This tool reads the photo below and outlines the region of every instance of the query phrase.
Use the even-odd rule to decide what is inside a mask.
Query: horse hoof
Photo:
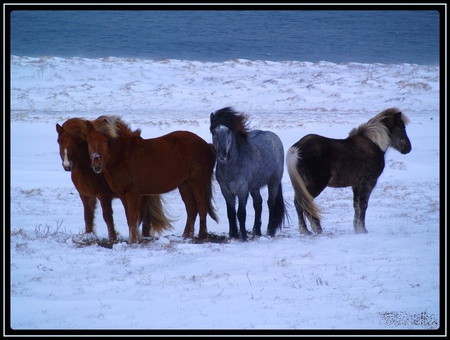
[[[88,245],[96,243],[98,241],[98,237],[93,233],[84,233],[86,234],[81,234],[73,235],[72,238],[72,242],[76,244],[84,245]]]
[[[253,228],[252,232],[254,236],[262,236],[261,229],[259,228]]]
[[[269,235],[267,236],[274,237],[275,237],[276,233],[276,230],[268,230],[267,234]]]
[[[365,228],[358,228],[360,229],[355,229],[355,233],[360,234],[367,234],[368,232],[369,231]]]
[[[201,233],[203,234],[199,234],[198,237],[199,240],[207,240],[208,238],[208,234],[206,233],[207,234]]]

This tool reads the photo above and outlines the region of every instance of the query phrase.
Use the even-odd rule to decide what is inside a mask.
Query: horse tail
[[[293,146],[288,149],[286,157],[286,161],[287,169],[295,194],[295,202],[301,206],[304,211],[315,219],[319,219],[319,214],[318,209],[312,200],[314,199],[307,189],[303,178],[300,174],[297,169],[297,165],[300,159],[299,152],[299,148]]]
[[[287,217],[287,212],[283,196],[282,190],[282,186],[281,181],[278,188],[278,193],[275,200],[274,219],[274,225],[278,228],[282,229],[281,228],[285,221],[286,215]]]
[[[219,220],[217,214],[216,215],[216,210],[213,205],[213,191],[212,187],[214,175],[214,167],[216,163],[216,151],[213,145],[214,144],[208,143],[212,156],[212,164],[211,166],[213,170],[206,191],[206,197],[208,204],[208,213],[212,219],[218,223]]]
[[[150,233],[153,234],[157,233],[158,234],[174,228],[170,223],[174,221],[166,216],[168,215],[163,206],[164,200],[162,195],[150,195],[141,197],[147,201],[146,205],[147,221],[150,225]]]

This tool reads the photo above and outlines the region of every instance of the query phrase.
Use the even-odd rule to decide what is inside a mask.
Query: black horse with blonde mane
[[[369,198],[385,165],[385,152],[389,146],[404,154],[411,152],[411,143],[407,135],[405,126],[409,121],[405,114],[396,108],[389,108],[351,131],[346,139],[333,139],[313,134],[306,135],[296,143],[288,149],[286,159],[287,168],[295,193],[294,203],[298,214],[300,234],[311,234],[306,225],[304,214],[308,219],[314,232],[322,233],[318,211],[313,201],[326,187],[352,187],[354,197],[353,201],[354,209],[354,229],[356,233],[368,233],[365,224],[365,216]]]

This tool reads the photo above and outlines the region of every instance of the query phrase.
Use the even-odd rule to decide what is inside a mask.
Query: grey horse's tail
[[[300,159],[299,151],[294,145],[288,149],[286,156],[286,161],[287,169],[295,194],[295,200],[301,207],[304,211],[315,219],[319,219],[319,215],[318,210],[316,206],[313,201],[314,199],[307,189],[304,180],[300,174],[297,169],[297,165]]]
[[[281,228],[285,221],[286,215],[287,217],[287,212],[283,196],[282,190],[282,186],[281,181],[278,189],[278,193],[276,197],[274,213],[274,225],[278,228],[282,229]]]

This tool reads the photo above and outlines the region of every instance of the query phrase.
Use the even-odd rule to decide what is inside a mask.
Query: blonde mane
[[[358,127],[351,130],[349,134],[349,137],[357,135],[361,135],[367,138],[379,146],[382,151],[385,152],[389,146],[391,142],[389,130],[387,126],[385,125],[384,120],[389,117],[401,111],[396,108],[390,108],[381,112],[367,122],[362,124]],[[409,120],[402,112],[401,117],[404,124],[407,125]]]
[[[142,130],[138,129],[133,132],[130,127],[118,116],[113,116],[103,115],[90,122],[94,125],[94,129],[109,138],[114,139],[124,135],[129,136],[140,136]]]

